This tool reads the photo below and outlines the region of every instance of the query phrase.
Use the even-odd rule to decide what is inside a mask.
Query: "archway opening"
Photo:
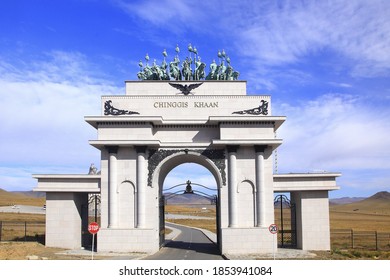
[[[297,236],[296,213],[296,204],[292,201],[290,193],[274,193],[274,206],[275,222],[278,226],[278,235],[277,233],[278,241],[278,248],[297,248]]]
[[[218,243],[218,226],[219,200],[217,183],[213,174],[205,167],[197,163],[189,162],[177,165],[165,177],[162,188],[162,198],[164,202],[164,221],[166,230],[165,235],[168,240],[172,233],[168,223],[178,224],[202,229],[208,236],[212,240]]]

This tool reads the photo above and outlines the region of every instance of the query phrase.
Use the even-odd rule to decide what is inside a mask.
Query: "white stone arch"
[[[176,167],[185,163],[196,163],[206,168],[213,176],[216,182],[218,195],[216,213],[217,241],[220,247],[221,218],[221,214],[220,206],[221,208],[220,197],[221,189],[224,184],[225,160],[224,152],[219,154],[222,157],[217,160],[215,159],[210,159],[212,153],[217,150],[209,150],[205,152],[205,150],[189,150],[167,150],[163,151],[164,157],[159,157],[160,161],[153,171],[151,181],[151,187],[157,190],[160,202],[159,213],[159,222],[160,232],[165,226],[163,209],[161,206],[161,200],[163,197],[163,183],[168,174]],[[163,241],[160,234],[160,246]],[[216,165],[215,161],[219,162]]]
[[[166,177],[171,170],[180,165],[184,163],[195,163],[200,165],[206,168],[213,176],[217,184],[217,188],[221,188],[223,185],[223,177],[220,171],[213,161],[207,157],[196,151],[186,150],[181,151],[177,151],[166,157],[158,164],[153,173],[152,178],[152,188],[159,188],[159,193],[161,196],[163,183]]]

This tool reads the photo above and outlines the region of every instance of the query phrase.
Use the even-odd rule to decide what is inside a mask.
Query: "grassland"
[[[38,206],[42,207],[45,203],[45,197],[33,197],[27,196],[21,193],[14,193],[5,191],[1,189],[0,190],[0,206],[24,205],[34,206]]]
[[[386,197],[381,197],[374,199],[370,199],[356,203],[341,205],[330,205],[330,225],[331,231],[338,230],[368,231],[381,233],[382,232],[390,233],[390,200]],[[200,207],[177,205],[167,205],[165,208],[166,213],[205,217],[205,219],[172,219],[167,221],[199,228],[203,228],[216,233],[216,224],[215,219],[209,219],[217,217],[215,208],[209,206],[206,210]],[[62,258],[52,254],[56,251],[60,251],[62,249],[46,248],[41,244],[37,244],[34,242],[21,243],[17,242],[6,243],[2,242],[0,245],[0,259],[24,259],[27,254],[36,254],[53,259]],[[390,245],[388,250],[381,251],[356,249],[340,249],[334,246],[332,252],[317,252],[320,259],[390,259]],[[46,203],[44,198],[39,198],[27,197],[21,194],[9,194],[0,190],[0,205],[31,205],[40,206]],[[0,221],[19,221],[44,222],[46,216],[40,215],[17,213],[0,213]],[[284,211],[283,219],[288,225],[290,217],[290,212]],[[280,218],[280,209],[276,209],[275,213],[276,223]],[[345,243],[349,243],[350,241],[347,236]]]

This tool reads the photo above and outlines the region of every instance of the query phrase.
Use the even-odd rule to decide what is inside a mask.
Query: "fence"
[[[357,231],[350,229],[335,229],[331,231],[331,241],[332,249],[352,249],[379,250],[390,250],[390,233],[379,232],[375,231]]]
[[[0,241],[36,241],[44,244],[45,232],[45,222],[22,222],[4,221],[0,221]]]
[[[377,250],[390,250],[390,233],[374,231],[357,231],[350,229],[332,229],[330,233],[332,249],[354,249]],[[36,241],[44,244],[45,234],[45,222],[24,222],[0,221],[0,241]]]

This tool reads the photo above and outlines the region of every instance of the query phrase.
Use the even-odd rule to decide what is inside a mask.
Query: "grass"
[[[209,217],[214,217],[216,216],[216,212],[215,205],[208,205],[203,207],[201,206],[197,206],[193,205],[193,207],[190,207],[182,205],[166,205],[165,208],[165,213],[175,214],[188,215],[194,216]],[[203,208],[208,208],[206,209],[201,209]]]
[[[355,212],[342,212],[335,210],[331,208],[330,213],[330,225],[331,229],[350,229],[364,231],[390,232],[390,215],[361,213]]]
[[[344,234],[337,235],[331,234],[332,250],[329,252],[316,252],[321,259],[390,259],[390,235],[380,240],[380,250],[378,251],[372,249],[375,245],[375,241],[372,237],[376,230],[379,237],[381,233],[390,233],[390,205],[379,201],[377,204],[363,203],[352,205],[336,205],[330,206],[330,224],[331,232],[335,232],[335,230],[344,230]],[[188,215],[209,218],[216,218],[216,210],[214,205],[206,205],[207,209],[202,209],[204,206],[169,205],[165,205],[165,213]],[[0,190],[0,206],[11,205],[28,205],[41,206],[46,203],[44,198],[36,198],[30,197],[20,194],[13,194],[10,196]],[[5,226],[7,222],[45,222],[45,215],[17,213],[0,213],[0,219]],[[215,219],[172,219],[167,221],[194,227],[207,229],[212,232],[216,233],[216,224]],[[15,234],[17,240],[24,240],[24,228],[18,228],[11,230],[3,226],[3,239],[10,234]],[[351,239],[349,233],[351,229],[355,232],[362,231],[367,231],[367,236],[354,236],[355,247],[360,249],[350,249],[351,245]],[[28,239],[33,240],[36,236],[40,236],[45,232],[40,229],[28,226],[29,235]],[[290,224],[290,212],[283,210],[283,219],[286,224]],[[280,209],[275,209],[275,222],[278,223],[280,219]],[[371,249],[363,249],[368,244]]]
[[[38,206],[42,207],[46,202],[46,201],[45,197],[39,197],[41,198],[27,196],[23,194],[17,193],[8,192],[1,189],[0,190],[0,206],[24,205],[34,206]]]
[[[0,212],[0,221],[4,221],[4,222],[8,221],[17,222],[26,222],[24,221],[33,222],[45,222],[45,215],[39,214],[35,214],[15,213],[6,213]]]
[[[380,214],[375,214],[374,211],[370,212],[366,210],[365,212],[353,211],[348,212],[342,208],[341,211],[335,207],[330,207],[330,221],[332,250],[328,252],[315,252],[319,259],[373,259],[371,260],[379,259],[386,260],[390,259],[390,235],[385,235],[384,233],[390,234],[390,215]],[[172,219],[167,221],[189,226],[206,229],[212,232],[216,233],[216,228],[215,219]],[[203,215],[199,210],[184,206],[176,207],[166,207],[166,209],[174,210],[177,214],[190,215]],[[291,220],[289,211],[283,210],[283,219],[288,228]],[[280,222],[280,209],[275,209],[275,219],[276,223]],[[351,228],[355,232],[354,237],[354,244],[355,248],[351,249]],[[375,250],[375,233],[377,231],[379,250]],[[215,211],[204,216],[215,217]],[[338,230],[345,230],[340,232],[341,234],[332,234]]]

